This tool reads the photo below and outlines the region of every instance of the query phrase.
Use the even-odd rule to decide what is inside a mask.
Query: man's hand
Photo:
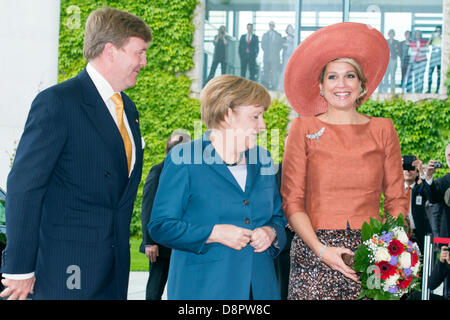
[[[4,298],[8,297],[8,300],[27,300],[28,294],[32,294],[35,282],[35,276],[27,279],[22,280],[2,279],[2,283],[6,288],[0,293],[0,297]]]
[[[145,246],[145,254],[150,261],[151,262],[153,263],[156,262],[157,258],[159,255],[159,249],[158,245],[147,245],[149,246]]]
[[[435,166],[434,168],[434,163],[438,162],[435,160],[430,160],[428,164],[425,169],[426,175],[426,179],[429,180],[432,178],[436,170]]]
[[[448,262],[446,263],[450,264],[450,260],[449,249],[447,246],[442,246],[444,247],[441,247],[440,261],[441,263]]]
[[[419,174],[420,175],[424,175],[424,173],[423,164],[421,160],[416,157],[416,160],[412,162],[412,166],[413,166],[418,170]]]

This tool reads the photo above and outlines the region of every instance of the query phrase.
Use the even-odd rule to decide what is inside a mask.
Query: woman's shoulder
[[[320,122],[315,116],[300,116],[293,119],[291,125],[291,130],[303,131],[317,126]]]
[[[386,131],[390,132],[394,130],[394,125],[393,120],[389,118],[379,117],[369,117],[371,118],[370,123],[371,121],[371,127],[376,129],[377,130]]]

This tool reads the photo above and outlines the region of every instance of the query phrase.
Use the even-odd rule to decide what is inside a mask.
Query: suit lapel
[[[258,173],[260,169],[260,161],[256,161],[256,163],[252,160],[256,158],[252,157],[255,155],[257,160],[258,155],[255,154],[258,152],[258,148],[254,146],[254,148],[250,150],[246,150],[245,153],[247,161],[247,176],[245,192],[250,193],[256,181]]]
[[[96,130],[104,142],[106,147],[121,173],[127,175],[128,170],[127,168],[125,150],[123,146],[123,141],[118,129],[105,104],[99,93],[85,69],[78,75],[83,91],[84,109]]]
[[[139,120],[132,104],[131,100],[127,97],[124,99],[124,110],[126,114],[127,118],[133,137],[136,149],[136,160],[138,159],[138,155],[141,150],[142,152],[142,144],[140,131],[139,126]]]

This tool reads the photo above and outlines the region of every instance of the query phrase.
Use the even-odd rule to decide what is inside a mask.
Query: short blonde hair
[[[217,129],[227,113],[229,108],[233,109],[240,106],[263,106],[265,111],[269,108],[271,100],[270,93],[260,84],[242,77],[231,75],[223,75],[214,78],[207,83],[200,94],[201,108],[201,117],[208,129]]]
[[[338,58],[331,61],[326,64],[323,68],[320,74],[318,79],[320,84],[323,84],[325,72],[327,67],[329,63],[334,62],[344,62],[349,64],[353,66],[355,70],[359,80],[361,81],[361,90],[359,95],[357,99],[356,100],[356,105],[357,107],[361,105],[368,91],[366,86],[367,80],[364,74],[363,68],[361,66],[355,59],[351,58],[347,58],[343,57],[345,58]]]
[[[153,38],[151,30],[142,19],[130,13],[116,9],[107,7],[103,7],[92,12],[86,20],[83,53],[86,60],[89,61],[100,55],[104,48],[105,44],[109,42],[114,44],[117,48],[121,48],[127,42],[130,37],[137,37],[142,39],[147,42],[151,42]]]

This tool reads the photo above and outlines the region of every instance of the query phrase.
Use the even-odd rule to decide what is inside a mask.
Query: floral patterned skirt
[[[292,241],[290,254],[291,264],[288,294],[288,300],[349,300],[358,298],[361,290],[361,286],[338,271],[333,270],[320,260],[296,233]],[[360,230],[349,230],[317,230],[316,233],[320,241],[328,246],[348,248],[354,252],[362,242]]]

